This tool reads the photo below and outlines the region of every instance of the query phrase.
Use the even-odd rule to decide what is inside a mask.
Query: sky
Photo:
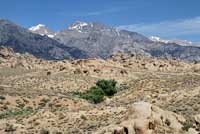
[[[98,22],[115,27],[132,31],[138,32],[147,36],[159,36],[165,39],[182,39],[189,40],[195,42],[200,42],[200,0],[0,0],[0,18],[11,20],[17,24],[27,28],[39,24],[44,24],[54,31],[57,31],[65,28],[77,20],[87,22]]]

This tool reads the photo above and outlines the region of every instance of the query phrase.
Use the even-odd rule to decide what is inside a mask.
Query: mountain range
[[[68,47],[49,37],[44,35],[44,36],[34,33],[29,30],[19,26],[7,20],[0,20],[0,45],[13,48],[14,51],[20,53],[25,53],[27,52],[39,58],[50,59],[56,59],[75,58],[85,58],[89,57],[86,52],[74,47]]]
[[[134,55],[139,55],[160,57],[173,58],[194,61],[200,61],[200,47],[196,46],[185,45],[181,45],[181,43],[173,42],[169,42],[154,40],[138,33],[120,29],[108,26],[100,23],[92,22],[89,23],[77,21],[65,29],[57,32],[52,32],[49,28],[44,25],[40,24],[36,26],[26,29],[11,22],[7,20],[0,20],[0,45],[7,46],[13,48],[15,52],[23,53],[27,52],[32,54],[37,57],[47,59],[58,59],[75,58],[73,59],[82,58],[106,58],[110,57],[114,53],[119,52],[128,53]]]

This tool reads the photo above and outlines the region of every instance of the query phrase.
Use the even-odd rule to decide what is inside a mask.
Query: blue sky
[[[55,31],[65,28],[72,23],[77,20],[89,22],[100,22],[108,25],[117,27],[129,30],[138,32],[148,36],[159,36],[163,38],[177,38],[200,42],[200,0],[0,0],[0,18],[5,18],[10,20],[24,27],[28,27],[39,24],[39,23],[47,25],[51,29]]]

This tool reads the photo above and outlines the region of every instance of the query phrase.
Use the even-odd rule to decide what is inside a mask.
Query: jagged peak
[[[106,31],[112,31],[114,30],[118,35],[121,30],[110,26],[108,26],[98,22],[89,22],[75,21],[74,23],[70,25],[67,29],[69,30],[73,30],[77,31],[81,33],[86,33],[93,30]]]

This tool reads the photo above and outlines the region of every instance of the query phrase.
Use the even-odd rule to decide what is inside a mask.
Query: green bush
[[[102,89],[106,96],[113,96],[116,92],[117,94],[116,84],[118,83],[114,80],[98,80],[96,83],[97,86]]]
[[[101,103],[99,102],[103,101],[104,93],[102,89],[96,86],[91,87],[88,91],[87,91],[81,95],[81,98],[88,100],[96,104],[97,103]]]
[[[96,82],[96,86],[94,86],[90,88],[84,93],[79,92],[75,91],[77,92],[73,92],[67,93],[73,96],[77,96],[77,97],[85,99],[91,102],[97,104],[95,103],[100,103],[102,100],[103,102],[104,96],[113,96],[116,92],[117,94],[117,90],[116,86],[117,82],[114,80],[99,80]]]

